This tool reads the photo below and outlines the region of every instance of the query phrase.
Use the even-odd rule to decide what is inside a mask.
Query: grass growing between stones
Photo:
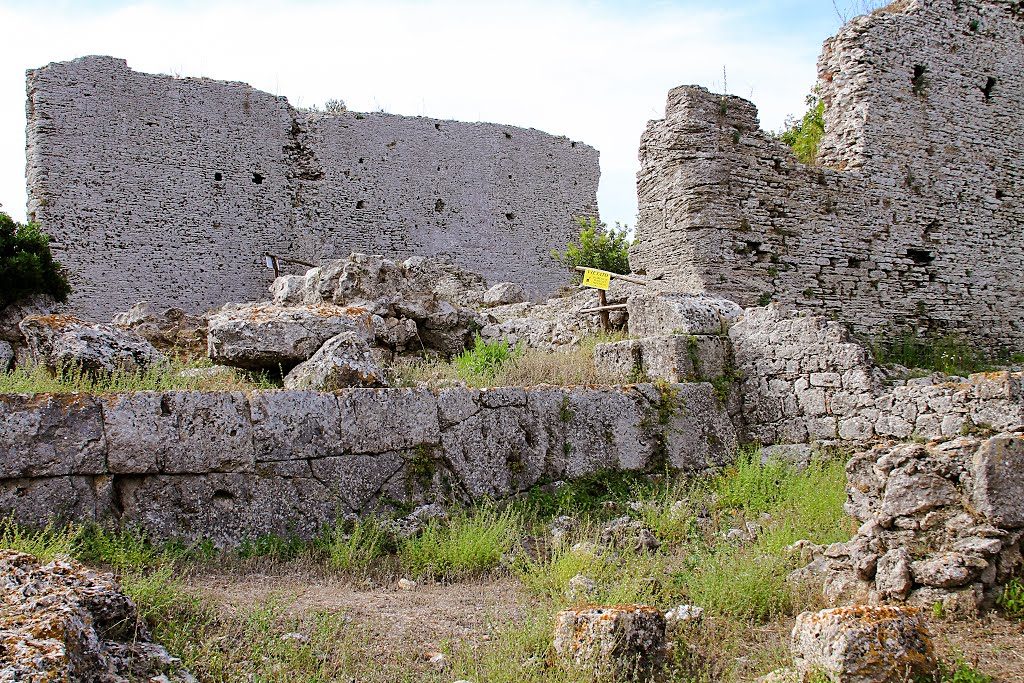
[[[989,371],[1008,365],[1015,365],[1024,362],[1024,354],[1004,352],[997,355],[989,356],[968,341],[955,335],[923,337],[911,333],[890,337],[876,337],[865,341],[877,364],[884,366],[899,366],[915,371],[938,372],[949,375],[960,376]]]
[[[707,610],[703,621],[679,629],[664,680],[678,683],[748,681],[788,663],[787,639],[796,612],[820,607],[820,592],[787,582],[786,577],[799,563],[785,548],[801,538],[824,544],[848,539],[853,528],[843,512],[845,478],[843,462],[823,459],[802,471],[778,462],[761,463],[758,451],[747,451],[718,475],[697,480],[605,473],[562,485],[540,488],[506,505],[484,504],[431,520],[409,537],[384,518],[338,522],[311,542],[265,537],[231,550],[214,550],[211,544],[152,544],[143,534],[85,526],[27,531],[7,521],[0,529],[0,544],[47,558],[66,553],[96,567],[115,571],[150,623],[156,637],[202,681],[393,681],[526,683],[611,680],[561,669],[551,656],[551,634],[556,612],[572,605],[642,603],[665,609],[691,603]],[[626,516],[643,522],[661,543],[653,553],[610,541],[603,532],[611,519]],[[504,614],[469,628],[451,605],[461,599],[472,605],[495,591],[506,606]],[[950,665],[950,680],[971,683],[985,678],[965,678],[958,665]],[[418,580],[416,589],[402,592],[394,587],[401,576]],[[443,668],[427,662],[426,651],[444,652]],[[567,530],[557,538],[551,531],[552,518],[567,515],[558,522]]]
[[[543,384],[558,386],[572,386],[615,383],[613,379],[599,372],[594,363],[594,347],[599,343],[622,340],[621,333],[587,337],[575,346],[556,351],[548,351],[520,346],[510,347],[504,342],[486,342],[478,338],[475,347],[449,361],[437,360],[404,360],[395,365],[396,384],[400,386],[446,386],[461,384],[476,388],[504,386],[533,386]]]
[[[43,366],[16,367],[0,374],[0,394],[77,393],[89,393],[93,394],[144,391],[192,390],[219,391],[270,389],[278,386],[265,375],[247,373],[223,367],[216,368],[208,361],[202,360],[187,362],[172,360],[165,364],[154,366],[144,371],[116,371],[111,373],[93,374],[74,366],[64,367],[52,372]]]

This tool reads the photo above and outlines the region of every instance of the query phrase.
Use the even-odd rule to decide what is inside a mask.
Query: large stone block
[[[303,306],[281,306],[270,303],[229,305],[210,315],[208,321],[208,354],[216,363],[250,369],[289,370],[299,363],[312,357],[325,342],[344,333],[350,333],[366,343],[373,338],[370,316],[366,310],[358,307],[342,307],[324,304]]]
[[[252,472],[254,465],[253,434],[247,397],[240,392],[217,392],[177,391],[173,392],[143,392],[106,396],[101,399],[104,403],[104,425],[108,446],[108,464],[110,472],[116,474],[201,474],[211,472]]]
[[[338,393],[284,390],[251,392],[249,399],[256,462],[279,462],[325,458],[344,454],[350,445],[343,435]]]
[[[670,335],[715,335],[727,333],[729,327],[743,312],[739,305],[731,301],[706,296],[642,291],[632,294],[628,301],[629,327],[631,335],[640,338]]]
[[[568,668],[586,671],[586,676],[612,676],[616,680],[632,680],[639,675],[643,681],[663,662],[666,652],[666,621],[664,615],[655,608],[639,605],[621,605],[602,607],[587,607],[565,610],[557,615],[554,631],[553,648],[560,664]]]
[[[12,517],[15,522],[36,528],[41,528],[52,522],[56,523],[101,520],[114,515],[109,477],[57,476],[53,477],[14,479],[0,479],[0,518]]]
[[[350,453],[376,453],[409,449],[424,445],[438,445],[440,438],[437,397],[431,391],[424,389],[353,389],[339,394],[339,430],[341,442]]]
[[[672,467],[688,471],[700,471],[708,467],[724,465],[732,461],[739,446],[736,431],[724,404],[720,401],[714,387],[706,383],[694,384],[676,384],[658,389],[653,415],[662,428],[667,460]]]
[[[798,616],[792,635],[791,644],[798,671],[806,677],[816,674],[823,675],[830,681],[850,683],[888,683],[895,681],[912,680],[914,676],[930,676],[936,668],[934,649],[922,615],[916,608],[854,606],[830,609],[815,613],[806,612]]]
[[[973,461],[974,486],[972,496],[977,511],[989,519],[993,524],[1006,528],[1024,528],[1024,441],[1024,436],[1017,434],[1003,434],[987,440],[976,452]]]
[[[58,395],[40,394],[36,395],[0,395],[0,479],[70,475],[92,475],[105,473],[106,446],[100,409],[95,397],[83,394]]]
[[[731,344],[727,336],[719,335],[669,335],[647,338],[640,340],[643,374],[650,379],[659,379],[673,383],[701,381],[707,381],[724,376],[731,371]]]

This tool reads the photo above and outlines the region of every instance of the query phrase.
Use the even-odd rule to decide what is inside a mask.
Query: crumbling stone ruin
[[[633,269],[664,278],[683,291],[707,291],[747,305],[772,301],[822,312],[869,334],[903,326],[941,334],[961,333],[991,348],[1019,347],[1023,336],[1020,273],[1024,265],[1020,228],[1024,221],[1024,65],[1024,10],[1008,0],[900,0],[849,23],[825,44],[819,63],[816,91],[825,104],[825,129],[816,166],[801,165],[786,146],[759,128],[755,106],[739,97],[717,95],[699,87],[680,87],[669,92],[665,119],[650,123],[640,145],[638,238],[630,255]]]
[[[60,258],[74,273],[72,308],[85,317],[106,319],[142,300],[195,312],[230,301],[256,300],[269,282],[261,255],[266,251],[318,263],[357,251],[403,258],[412,255],[446,255],[494,281],[519,282],[532,297],[554,291],[565,279],[549,251],[564,247],[577,229],[575,217],[597,215],[598,152],[583,144],[530,129],[374,113],[313,113],[296,110],[285,100],[240,83],[150,75],[132,71],[123,59],[87,57],[38,68],[28,73],[28,215],[68,248]]]

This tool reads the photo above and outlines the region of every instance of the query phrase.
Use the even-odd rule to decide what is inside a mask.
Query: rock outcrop
[[[10,551],[0,551],[0,681],[94,681],[108,683],[125,683],[142,680],[162,681],[166,683],[194,683],[195,679],[161,646],[153,642],[147,627],[130,598],[123,594],[112,576],[91,571],[74,562],[60,559],[44,564],[29,555]]]
[[[142,372],[154,365],[165,362],[166,358],[147,341],[135,333],[109,324],[90,324],[72,316],[60,315],[31,315],[22,320],[19,327],[25,340],[27,356],[31,362],[56,370],[61,368],[76,367],[90,373],[108,373],[116,371]]]
[[[666,617],[657,609],[641,605],[625,606],[587,607],[564,610],[557,615],[554,631],[553,648],[558,661],[567,668],[584,670],[590,674],[613,675],[622,680],[633,680],[636,676],[649,675],[660,666],[666,656]]]
[[[205,354],[207,349],[207,322],[205,316],[193,315],[174,307],[162,309],[145,302],[139,302],[125,312],[115,315],[111,321],[115,325],[132,330],[144,338],[163,352],[182,352],[198,355]]]

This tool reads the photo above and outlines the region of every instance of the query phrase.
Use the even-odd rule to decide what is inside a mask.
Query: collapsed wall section
[[[669,95],[665,119],[649,123],[640,148],[638,238],[630,257],[635,270],[663,276],[677,290],[714,292],[747,305],[772,301],[823,312],[869,334],[900,327],[941,334],[960,333],[990,347],[1020,347],[1024,340],[1022,294],[1024,190],[1024,9],[1007,1],[902,0],[846,25],[825,47],[819,65],[818,93],[825,103],[825,131],[817,167],[798,163],[787,147],[759,128],[756,109],[747,101],[694,87],[675,88]]]
[[[72,308],[89,317],[107,318],[141,300],[196,311],[231,301],[263,300],[271,278],[264,269],[262,252],[269,251],[311,261],[345,257],[354,250],[397,258],[413,255],[444,255],[493,281],[518,281],[535,297],[552,291],[565,282],[564,271],[550,258],[550,250],[564,247],[576,231],[575,217],[597,215],[598,154],[592,147],[537,131],[496,124],[466,123],[374,113],[314,114],[293,109],[287,101],[239,83],[134,73],[123,59],[87,57],[53,64],[28,72],[28,215],[64,246],[60,256],[73,274]]]
[[[42,526],[54,519],[107,521],[141,527],[155,538],[211,539],[226,546],[269,533],[311,536],[341,516],[396,509],[424,502],[506,498],[541,483],[575,478],[603,470],[641,470],[668,466],[695,471],[730,463],[738,444],[734,428],[709,384],[592,388],[505,388],[485,390],[356,389],[335,393],[303,391],[216,392],[143,392],[115,395],[0,395],[0,516]]]

